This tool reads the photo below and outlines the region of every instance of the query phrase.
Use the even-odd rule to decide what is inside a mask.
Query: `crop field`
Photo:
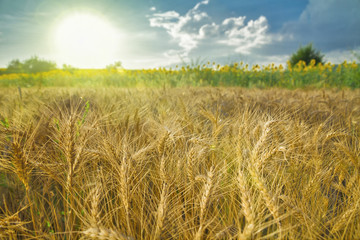
[[[157,88],[112,88],[108,87],[88,88],[35,87],[29,88],[0,88],[0,239],[360,239],[360,91],[347,89],[302,89],[290,90],[282,88],[251,89],[236,87],[186,87],[168,88],[159,83]]]
[[[10,73],[0,69],[0,87],[75,87],[191,87],[206,87],[210,86],[221,87],[228,87],[235,86],[249,88],[256,88],[277,87],[290,89],[303,88],[360,88],[360,68],[358,63],[345,61],[341,64],[336,65],[329,62],[322,64],[315,64],[315,60],[307,66],[304,61],[300,61],[294,67],[288,62],[286,66],[272,64],[260,66],[256,64],[251,66],[242,62],[225,65],[221,65],[214,62],[206,62],[202,64],[192,62],[186,65],[169,68],[131,70],[113,67],[105,69],[86,69],[64,68],[45,72],[29,73]]]

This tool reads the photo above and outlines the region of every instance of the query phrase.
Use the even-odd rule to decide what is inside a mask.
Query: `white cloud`
[[[205,0],[201,2],[196,4],[194,8],[191,10],[197,11],[195,10],[199,10],[198,9],[201,5],[205,5],[209,4],[209,0]]]
[[[154,6],[150,8],[150,11],[156,11],[156,6],[155,8]]]
[[[206,24],[202,26],[201,27],[199,30],[199,37],[200,39],[211,38],[218,37],[219,35],[219,25],[215,24],[216,23],[212,23],[210,24]]]
[[[359,61],[359,59],[353,53],[360,54],[360,47],[359,47],[352,52],[353,51],[344,50],[334,50],[326,53],[325,57],[325,61],[333,63],[340,63],[344,61],[344,60],[351,61]]]
[[[240,27],[244,25],[244,22],[246,18],[245,16],[241,16],[237,18],[229,18],[225,19],[222,23],[222,25],[230,26],[232,27],[236,26]]]
[[[162,13],[154,13],[149,19],[151,27],[159,27],[164,28],[167,32],[174,40],[178,41],[178,45],[182,48],[179,50],[173,50],[166,52],[166,55],[169,56],[173,54],[179,55],[182,57],[186,57],[191,50],[197,47],[200,36],[198,28],[196,25],[202,24],[202,20],[208,18],[207,13],[198,10],[201,5],[206,5],[210,1],[202,1],[189,11],[183,16],[175,11],[169,11]]]
[[[267,20],[264,16],[260,16],[257,20],[251,20],[244,26],[245,17],[241,17],[236,19],[225,19],[222,25],[226,27],[227,26],[232,26],[227,30],[225,31],[225,35],[228,38],[224,40],[220,40],[220,42],[228,45],[236,47],[235,51],[241,53],[245,54],[249,54],[251,49],[254,48],[259,47],[263,45],[271,42],[271,38],[268,34],[267,36],[268,24]]]
[[[201,20],[206,18],[210,16],[207,15],[207,13],[203,12],[199,13],[195,13],[194,16],[194,20],[198,22],[201,21]]]
[[[210,4],[208,0],[198,3],[184,15],[180,15],[177,11],[171,11],[160,13],[154,13],[149,18],[150,26],[164,28],[167,32],[178,45],[180,49],[173,49],[166,51],[165,56],[169,57],[176,55],[186,58],[195,49],[205,44],[208,46],[210,42],[212,48],[223,47],[227,47],[238,53],[249,54],[253,48],[258,48],[265,44],[270,43],[273,39],[267,32],[269,26],[266,17],[262,16],[255,20],[250,20],[245,24],[246,17],[242,16],[224,19],[220,24],[212,22],[210,17],[206,12],[201,10],[201,7]]]

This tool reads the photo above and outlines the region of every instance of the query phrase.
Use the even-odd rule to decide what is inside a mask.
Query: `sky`
[[[213,62],[224,64],[243,61],[247,63],[264,65],[285,63],[298,48],[310,43],[325,55],[325,60],[334,63],[339,63],[345,60],[356,60],[353,52],[360,53],[360,0],[201,0],[131,0],[0,0],[0,67],[6,67],[12,59],[24,60],[34,56],[47,60],[55,61],[59,67],[66,64],[81,68],[102,68],[117,61],[121,62],[125,68],[131,69],[165,67],[183,64]]]

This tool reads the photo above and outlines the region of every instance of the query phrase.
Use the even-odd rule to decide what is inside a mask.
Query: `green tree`
[[[78,69],[72,66],[67,64],[63,64],[62,67],[62,68],[64,71],[68,71],[68,72],[72,73],[76,70]]]
[[[122,63],[119,61],[117,61],[113,64],[107,65],[106,68],[108,70],[116,70],[124,68],[122,67]]]
[[[22,62],[21,62],[17,59],[13,60],[8,64],[7,71],[9,73],[30,73],[45,72],[56,69],[56,63],[55,63],[51,61],[39,59],[37,56],[34,56]]]
[[[324,63],[323,60],[324,55],[321,54],[321,52],[313,48],[312,44],[311,43],[307,45],[298,49],[296,53],[293,53],[290,59],[289,60],[292,66],[296,65],[300,60],[304,61],[306,64],[306,65],[310,64],[311,60],[313,59],[315,60],[315,64],[322,63]]]
[[[56,63],[55,63],[51,61],[39,59],[37,56],[34,56],[24,62],[23,67],[25,72],[28,73],[46,72],[52,70],[56,69]]]
[[[22,63],[17,59],[12,60],[10,63],[9,63],[7,67],[6,72],[11,73],[22,73],[23,71],[23,63]]]

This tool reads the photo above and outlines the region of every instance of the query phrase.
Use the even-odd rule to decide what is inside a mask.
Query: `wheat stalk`
[[[213,187],[214,167],[211,167],[209,171],[207,172],[206,181],[204,185],[204,186],[200,202],[200,214],[199,218],[200,220],[200,225],[195,235],[194,239],[199,240],[201,239],[203,234],[205,221],[205,215],[206,209],[208,205],[210,199],[211,193]]]
[[[275,196],[268,190],[264,182],[264,181],[257,171],[254,169],[249,169],[249,171],[252,177],[252,179],[259,190],[264,200],[266,205],[270,212],[273,216],[275,220],[280,221],[279,220],[280,218],[280,209],[277,204],[277,200]],[[280,223],[281,222],[279,222],[279,226],[281,226]]]
[[[130,209],[129,202],[130,204],[129,189],[129,169],[130,159],[127,158],[125,153],[121,163],[120,170],[120,197],[124,206],[126,218],[127,228],[127,230],[130,234],[132,231],[131,232],[130,214]]]
[[[76,159],[75,138],[75,120],[76,119],[71,116],[70,116],[68,121],[67,122],[66,128],[64,136],[64,143],[63,141],[64,146],[64,150],[68,168],[67,171],[66,188],[69,193],[71,191],[73,176],[77,164]]]
[[[331,229],[331,233],[334,233],[342,229],[351,222],[352,222],[352,219],[355,219],[359,214],[358,207],[358,203],[357,203],[343,213],[337,218],[331,220],[333,221],[329,222],[333,224],[333,225]]]
[[[34,209],[30,194],[30,175],[33,167],[32,167],[28,156],[23,150],[20,145],[20,141],[19,136],[15,136],[13,139],[12,145],[12,150],[11,161],[13,164],[15,168],[14,170],[16,174],[25,187],[25,192],[26,198],[30,207],[30,211],[32,222],[33,227],[35,231],[38,231],[37,220],[35,216],[35,209]],[[27,140],[29,141],[27,144],[31,143],[33,141],[30,139]],[[26,147],[23,148],[26,149]]]
[[[11,160],[15,168],[14,169],[16,174],[25,187],[27,192],[29,189],[30,173],[32,168],[31,168],[27,155],[23,152],[22,148],[15,138],[12,144],[12,153]]]

